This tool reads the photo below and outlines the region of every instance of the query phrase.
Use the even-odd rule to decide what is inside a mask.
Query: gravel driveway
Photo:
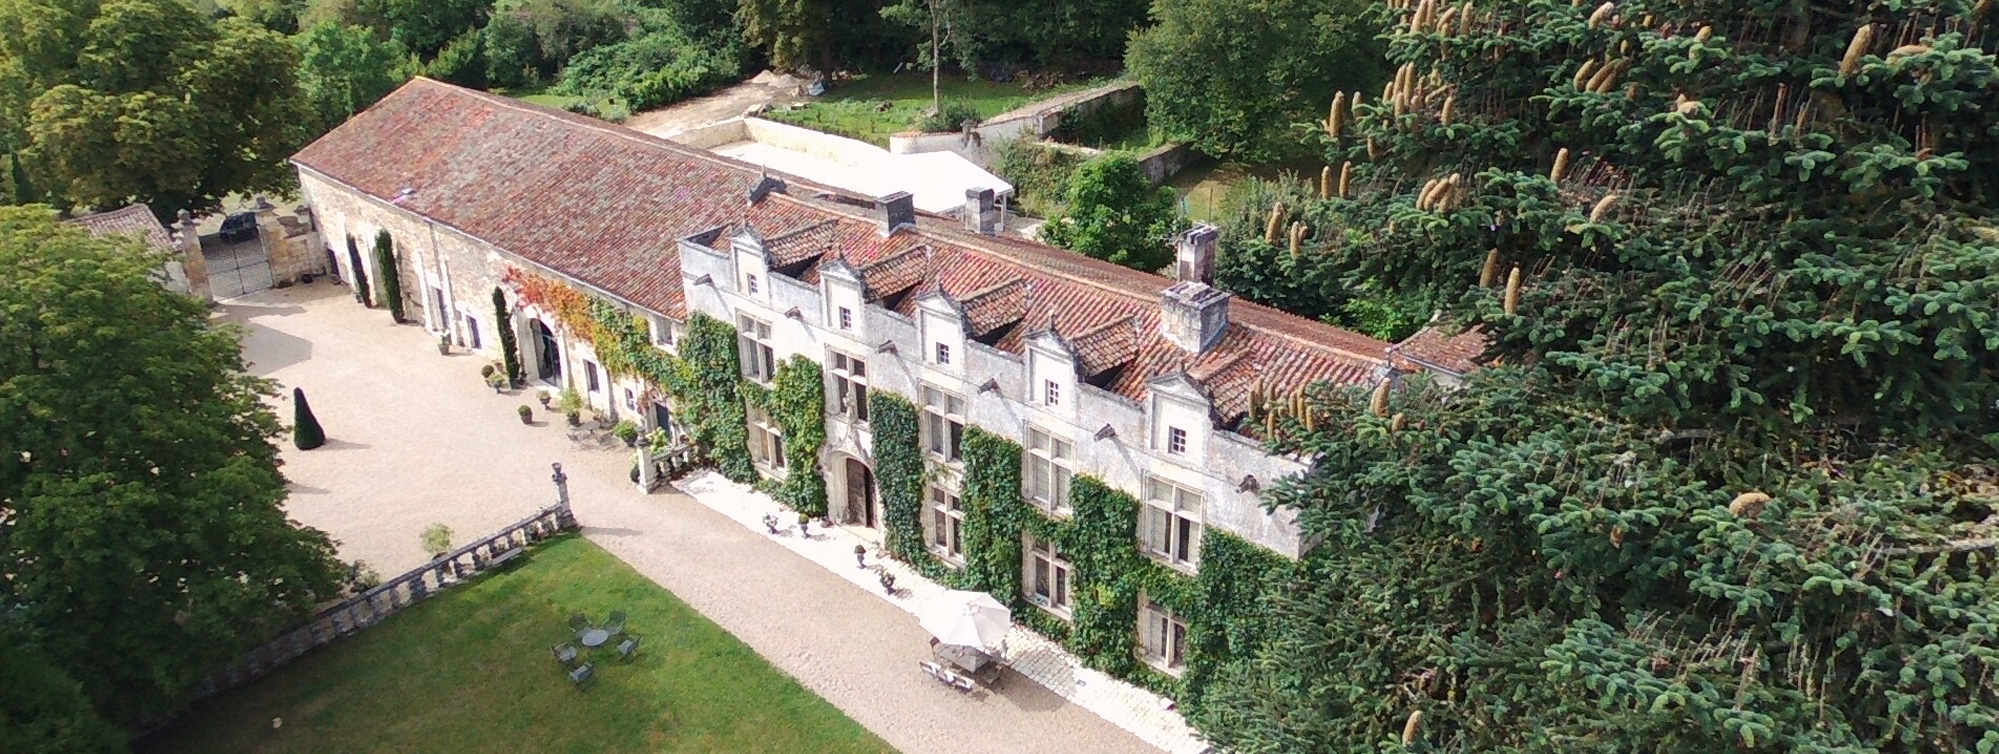
[[[551,424],[536,405],[536,426],[523,426],[514,412],[530,395],[497,396],[480,381],[476,356],[438,356],[434,338],[416,327],[391,325],[386,311],[358,307],[345,287],[323,282],[258,293],[220,307],[222,318],[248,328],[245,350],[254,371],[283,383],[278,412],[290,424],[290,387],[303,387],[330,440],[325,447],[307,453],[285,448],[286,474],[295,482],[288,510],[301,522],[327,530],[341,543],[342,558],[366,560],[387,576],[423,563],[417,534],[432,521],[448,524],[462,542],[492,531],[553,500],[549,463],[563,463],[584,534],[727,629],[782,669],[905,753],[1076,752],[1105,753],[1158,751],[1121,729],[1025,679],[1011,678],[1001,694],[963,696],[932,681],[915,666],[929,655],[926,636],[912,616],[678,493],[639,494],[626,480],[631,457],[624,448],[572,440],[559,417]]]

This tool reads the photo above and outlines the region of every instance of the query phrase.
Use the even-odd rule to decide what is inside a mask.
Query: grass
[[[586,103],[595,105],[601,114],[612,115],[609,119],[615,122],[622,119],[621,115],[624,111],[624,105],[614,98],[582,96],[554,93],[542,88],[514,91],[501,90],[498,93],[529,103],[559,109],[568,109],[573,105]]]
[[[776,108],[765,116],[771,119],[853,138],[886,148],[890,135],[908,130],[933,104],[930,73],[924,70],[889,74],[865,74],[830,88],[826,94],[796,109]],[[1030,92],[1019,82],[1004,83],[971,79],[961,75],[944,75],[940,87],[944,101],[969,103],[981,118],[988,118],[1044,98],[1095,86],[1103,82],[1076,83]]]
[[[1213,220],[1225,214],[1234,189],[1246,183],[1252,178],[1275,179],[1288,172],[1318,180],[1317,168],[1302,164],[1294,165],[1247,165],[1240,163],[1205,159],[1168,179],[1166,183],[1175,189],[1188,211],[1189,219],[1198,222]]]
[[[140,743],[138,751],[154,753],[365,752],[893,752],[889,746],[762,659],[753,650],[597,546],[576,536],[538,547],[521,566],[456,587],[379,625],[198,708],[179,726]],[[629,630],[646,638],[634,664],[620,664],[609,649],[591,650],[598,677],[581,691],[573,688],[549,653],[549,646],[570,638],[566,617],[579,611],[599,620],[614,608],[629,612]]]

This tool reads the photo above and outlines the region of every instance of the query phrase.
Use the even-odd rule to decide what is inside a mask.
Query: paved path
[[[303,523],[325,529],[341,542],[342,558],[364,558],[389,575],[423,562],[417,534],[430,522],[445,522],[465,539],[500,527],[550,501],[549,462],[563,462],[584,534],[693,606],[894,746],[909,754],[1008,752],[1153,752],[1155,748],[1046,689],[1016,678],[999,694],[959,695],[920,673],[917,662],[928,657],[927,636],[907,612],[680,493],[640,494],[627,482],[629,459],[624,448],[572,441],[559,422],[522,426],[514,410],[530,396],[495,396],[478,378],[478,358],[437,355],[434,339],[416,327],[390,325],[386,311],[361,309],[343,287],[323,282],[255,294],[222,307],[222,317],[248,327],[246,350],[254,371],[281,381],[280,416],[290,422],[289,387],[302,386],[330,439],[326,447],[305,454],[285,447],[286,472],[296,485],[288,510]]]

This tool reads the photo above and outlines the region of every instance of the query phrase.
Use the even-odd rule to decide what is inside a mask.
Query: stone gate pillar
[[[212,304],[214,300],[206,271],[199,232],[190,211],[183,209],[178,214],[178,222],[172,227],[174,244],[179,253],[180,261],[187,279],[189,294],[198,300]]]

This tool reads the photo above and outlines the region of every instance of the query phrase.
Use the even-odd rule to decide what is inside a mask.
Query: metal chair
[[[635,656],[643,637],[633,636],[622,641],[616,648],[617,652],[623,661],[630,662]]]
[[[574,645],[567,643],[555,645],[551,648],[552,654],[557,661],[565,666],[575,661],[578,656],[578,650]]]
[[[594,669],[592,665],[586,662],[568,672],[567,675],[574,686],[580,688],[594,677]]]
[[[615,636],[623,633],[628,615],[623,611],[613,611],[609,614],[606,625],[601,628],[607,631],[610,635]]]
[[[568,625],[572,628],[573,632],[579,636],[591,627],[588,618],[584,614],[578,613],[571,616],[568,621]]]

